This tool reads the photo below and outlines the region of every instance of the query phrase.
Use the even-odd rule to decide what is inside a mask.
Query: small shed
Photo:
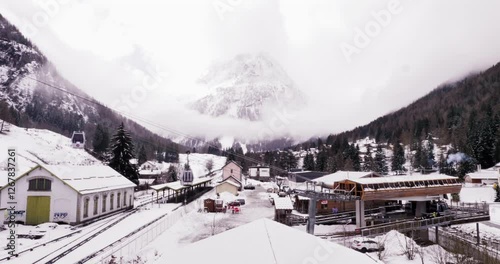
[[[275,221],[285,224],[290,224],[288,220],[291,213],[293,209],[293,205],[291,200],[289,196],[285,197],[278,197],[274,198],[275,216]]]
[[[226,209],[224,204],[224,200],[220,199],[218,199],[214,200],[215,213],[216,212],[225,212]]]
[[[204,208],[205,212],[213,212],[217,211],[215,209],[215,200],[210,198],[208,198],[204,200]]]
[[[216,185],[216,193],[219,193],[228,192],[234,195],[236,195],[237,194],[240,187],[241,186],[237,183],[231,180],[226,180]]]

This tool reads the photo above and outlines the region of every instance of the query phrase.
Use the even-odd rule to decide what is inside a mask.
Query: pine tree
[[[156,152],[156,158],[159,163],[161,163],[167,160],[166,159],[167,152],[162,152],[159,148]]]
[[[428,139],[426,153],[427,151],[427,167],[431,167],[435,165],[434,147],[434,143],[433,139],[431,135],[429,135]]]
[[[338,165],[337,167],[336,161],[334,156],[330,156],[329,158],[328,156],[327,163],[327,171],[333,173],[337,171],[338,169]]]
[[[468,144],[470,151],[472,155],[484,168],[488,168],[494,166],[496,162],[496,156],[498,141],[498,129],[500,125],[498,120],[498,116],[494,116],[491,107],[487,107],[486,115],[480,122],[476,122],[474,118],[471,117],[469,127],[468,140]]]
[[[477,161],[472,158],[468,157],[467,157],[462,160],[462,161],[458,163],[458,167],[456,171],[458,177],[463,181],[466,174],[470,173],[475,171],[477,167]]]
[[[169,181],[176,181],[178,180],[176,167],[172,165],[170,165],[167,173],[169,178]]]
[[[317,156],[315,169],[319,171],[326,171],[327,167],[327,163],[328,155],[326,151],[327,150],[322,149],[318,154]]]
[[[112,156],[109,165],[111,167],[117,171],[128,179],[136,184],[139,184],[138,177],[138,170],[135,164],[130,163],[130,160],[134,158],[134,149],[133,144],[131,138],[129,134],[124,128],[123,122],[121,123],[112,139],[113,143],[112,148]]]
[[[315,166],[314,155],[311,153],[307,153],[305,157],[304,156],[304,161],[303,168],[306,170],[314,171],[315,170]]]
[[[139,149],[138,160],[138,164],[140,165],[147,161],[148,160],[145,148],[143,147],[145,146],[141,146],[140,151]]]
[[[365,155],[364,158],[362,170],[367,172],[375,170],[374,161],[372,156],[371,149],[370,145],[367,145],[367,150]]]
[[[391,170],[397,174],[401,172],[405,171],[404,165],[406,161],[405,156],[404,150],[401,144],[397,142],[394,146],[393,155],[391,165]]]
[[[388,168],[386,162],[386,157],[382,149],[380,143],[377,147],[377,149],[375,155],[375,171],[381,174],[385,174],[388,172]]]
[[[353,161],[349,158],[347,158],[344,162],[343,170],[348,171],[353,171],[354,169]]]
[[[94,132],[93,145],[93,150],[98,153],[102,153],[106,151],[108,149],[110,140],[108,131],[101,124],[97,124],[95,134]]]
[[[447,160],[444,156],[442,152],[439,157],[439,163],[438,161],[439,169],[439,173],[442,174],[448,174],[449,172],[449,166]]]
[[[412,164],[415,169],[425,169],[427,166],[427,160],[428,156],[426,152],[425,147],[424,149],[419,141],[416,144],[416,151],[414,156],[413,157],[413,164]]]
[[[358,145],[354,145],[354,143],[353,143],[350,148],[350,158],[352,162],[352,167],[354,171],[361,171],[361,162],[359,154],[360,154],[359,147]]]
[[[494,202],[500,202],[500,187],[498,183],[495,183],[493,187],[495,191],[495,198]]]

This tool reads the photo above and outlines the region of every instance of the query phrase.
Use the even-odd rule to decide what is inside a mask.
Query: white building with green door
[[[31,225],[35,225],[46,222],[55,222],[71,224],[77,224],[133,207],[133,196],[135,184],[108,166],[102,165],[90,165],[86,166],[70,165],[38,165],[16,177],[15,189],[8,185],[3,170],[1,176],[0,201],[0,208],[7,208],[15,206],[16,221]],[[12,192],[14,200],[11,199]],[[9,202],[15,201],[15,204]]]

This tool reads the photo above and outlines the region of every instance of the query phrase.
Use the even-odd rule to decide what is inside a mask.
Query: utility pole
[[[314,230],[316,219],[316,207],[317,199],[316,195],[314,195],[310,197],[309,204],[308,212],[309,216],[307,224],[307,233],[314,235]]]

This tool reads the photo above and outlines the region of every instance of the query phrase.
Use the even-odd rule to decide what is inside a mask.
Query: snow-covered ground
[[[220,170],[226,164],[226,157],[219,156],[210,154],[193,153],[189,155],[189,161],[190,167],[195,177],[201,177],[207,175],[209,172],[206,166],[207,162],[213,161],[213,166],[212,171]],[[187,154],[179,154],[179,163],[183,166],[187,161]],[[222,175],[222,171],[219,171],[215,177]]]
[[[494,202],[495,196],[495,191],[491,185],[483,185],[475,186],[477,185],[464,184],[466,185],[462,187],[460,194],[460,200],[461,202],[470,203],[478,203],[485,202],[489,203]]]
[[[382,261],[387,264],[395,264],[412,263],[416,264],[425,263],[447,263],[446,260],[451,260],[449,255],[445,249],[438,245],[434,245],[422,247],[417,244],[412,240],[404,235],[394,230],[384,235],[376,237],[373,240],[380,244],[384,245],[385,251],[377,252],[366,253],[374,258]],[[414,258],[410,260],[407,253],[413,248]]]
[[[97,236],[89,242],[76,249],[58,262],[60,263],[76,263],[81,259],[121,238],[132,231],[153,220],[161,216],[170,212],[181,204],[160,204],[162,205],[147,206],[143,209],[131,215]],[[53,252],[62,252],[74,244],[73,240],[77,242],[87,237],[99,228],[116,220],[125,213],[120,214],[120,215],[105,219],[88,226],[80,228],[82,232],[68,238],[63,239],[57,242],[51,243],[43,247],[40,247],[31,252],[23,253],[17,258],[10,260],[10,263],[32,263]],[[55,238],[58,236],[74,232],[64,226],[60,226],[55,229],[47,232],[43,239],[38,240],[20,239],[19,241],[26,247],[44,242]],[[8,234],[6,230],[0,233],[0,239]],[[43,260],[46,261],[56,256],[58,254],[52,254],[47,258]],[[3,251],[3,255],[7,256],[7,252]],[[23,227],[21,228],[32,229],[32,227]]]
[[[256,190],[245,190],[240,193],[239,197],[244,197],[247,203],[241,206],[241,212],[238,214],[224,213],[202,213],[195,211],[190,213],[160,236],[151,243],[138,254],[145,263],[151,263],[163,256],[174,253],[176,249],[208,237],[256,220],[262,218],[267,218],[272,219],[274,215],[274,209],[268,199],[260,198],[268,195],[263,187],[257,187]],[[206,196],[214,195],[212,192],[199,199],[204,199]],[[136,259],[136,256],[129,256],[129,258]]]

